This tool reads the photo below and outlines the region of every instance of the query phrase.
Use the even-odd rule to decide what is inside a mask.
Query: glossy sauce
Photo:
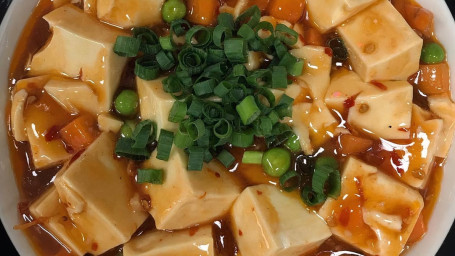
[[[14,140],[10,132],[8,137],[11,154],[11,160],[22,200],[18,205],[19,217],[25,222],[32,221],[28,210],[29,204],[45,191],[50,185],[61,166],[54,167],[46,170],[37,171],[33,166],[28,143],[18,142]],[[23,32],[12,61],[9,78],[9,90],[12,91],[17,81],[27,77],[27,72],[25,68],[30,59],[46,42],[50,35],[48,24],[40,17],[52,10],[52,2],[48,0],[41,0],[30,18]],[[399,165],[393,165],[399,157],[396,152],[385,150],[380,140],[375,140],[371,146],[365,152],[354,154],[367,163],[379,167],[388,174],[398,179],[401,175]],[[260,165],[249,165],[240,163],[245,149],[228,147],[227,149],[235,156],[237,161],[233,168],[229,171],[243,181],[243,187],[266,183],[277,185],[278,179],[267,176]],[[294,155],[293,160],[293,166],[303,177],[301,187],[307,185],[310,181],[313,158],[321,155],[334,156],[343,164],[347,156],[340,153],[339,137],[335,137],[323,144],[314,156]],[[24,230],[40,255],[71,255],[50,235],[40,226],[36,225]],[[231,231],[229,218],[212,222],[212,227],[214,234],[216,254],[220,256],[230,256],[237,255],[238,249]],[[438,159],[433,168],[427,187],[421,191],[425,201],[423,215],[427,224],[437,199],[443,174],[443,159]],[[363,255],[360,251],[332,236],[320,246],[318,250],[309,254],[316,256],[333,256],[332,252],[337,252],[337,255]],[[363,218],[352,216],[360,213],[354,209],[363,204],[360,190],[355,193],[361,195],[346,205],[354,206],[351,213],[347,215],[348,209],[340,209],[338,216],[343,225],[350,226],[355,230],[362,231],[365,225],[363,221],[354,222]],[[121,83],[123,87],[134,88],[135,84],[133,72],[134,62],[130,60],[123,74]],[[425,109],[429,109],[425,94],[415,90],[414,102]],[[155,229],[154,220],[150,217],[138,230],[135,234],[136,237],[146,231]],[[336,60],[332,69],[344,68],[352,69],[348,60]],[[334,31],[324,35],[319,35],[323,46],[331,39],[337,36]],[[248,150],[266,150],[265,142],[257,138],[254,146]],[[305,27],[311,28],[311,23],[306,12],[300,19]],[[118,247],[106,252],[105,256],[116,255],[122,249]],[[52,104],[51,99],[45,94],[39,99],[45,104]],[[253,0],[249,4],[260,4],[261,9],[266,10],[263,0]],[[226,0],[227,5],[233,6],[238,0]],[[69,121],[72,117],[63,116],[61,122]],[[135,166],[130,169],[132,178],[134,176]],[[11,131],[10,127],[10,121],[7,116],[8,131]],[[8,105],[5,112],[9,113],[12,106]],[[346,117],[343,113],[336,115],[342,119]],[[157,28],[158,32],[167,28]],[[368,232],[367,237],[375,235]],[[225,4],[222,0],[219,5]],[[197,17],[202,20],[206,17]],[[302,97],[301,102],[307,99]],[[330,50],[327,54],[333,54]],[[342,120],[342,124],[347,123]]]

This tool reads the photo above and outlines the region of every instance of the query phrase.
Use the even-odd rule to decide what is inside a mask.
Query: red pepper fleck
[[[348,208],[343,208],[339,216],[339,221],[341,225],[346,227],[349,223],[350,217],[350,208],[346,207]]]
[[[218,178],[220,178],[221,175],[217,172],[215,172],[215,176]]]
[[[193,227],[192,226],[189,230],[189,234],[190,236],[194,236],[197,232],[199,229],[199,227],[197,226]]]
[[[59,131],[60,131],[60,127],[55,125],[46,130],[45,135],[45,140],[49,142],[50,141],[56,140],[56,139],[60,138]]]
[[[242,236],[243,234],[243,233],[239,228],[239,236]]]
[[[386,90],[388,89],[387,86],[380,82],[374,80],[370,82],[371,84],[377,87],[382,90]]]
[[[96,243],[92,243],[91,247],[93,251],[96,251],[98,248],[98,244]]]
[[[399,128],[398,130],[403,132],[407,132],[410,130],[407,128],[401,127],[403,128]]]
[[[331,48],[327,47],[325,49],[325,55],[326,53],[329,57],[333,57],[333,50]]]
[[[263,193],[262,191],[257,190],[257,194],[260,195],[264,194]]]
[[[349,110],[350,108],[355,106],[355,99],[354,97],[351,97],[347,98],[344,102],[344,106],[346,110]]]

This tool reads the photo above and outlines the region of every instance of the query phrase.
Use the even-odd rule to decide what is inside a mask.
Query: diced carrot
[[[87,147],[96,139],[99,134],[99,132],[95,118],[89,115],[82,115],[75,119],[60,130],[59,133],[66,146],[77,152]]]
[[[324,44],[323,41],[322,34],[316,29],[312,27],[308,27],[304,29],[304,40],[306,45],[310,45],[321,46]]]
[[[341,154],[348,155],[360,153],[367,151],[368,149],[372,147],[373,143],[373,141],[369,139],[365,138],[358,137],[350,134],[344,134],[339,137],[340,151]]]
[[[434,16],[431,12],[424,8],[411,1],[407,0],[392,0],[392,3],[395,7],[402,15],[411,27],[419,32],[427,38],[431,38],[433,34],[434,30]]]
[[[425,65],[421,65],[419,70],[416,75],[413,76],[414,80],[413,80],[417,85],[419,90],[428,95],[445,93],[449,92],[450,86],[450,74],[449,67],[447,63],[438,63],[440,64]]]
[[[427,231],[427,228],[425,223],[424,220],[423,214],[420,214],[420,215],[414,227],[413,231],[412,231],[408,240],[408,243],[413,243],[418,241],[424,236]]]
[[[268,6],[268,11],[270,15],[282,20],[286,20],[292,23],[297,23],[302,17],[304,13],[305,4],[305,0],[271,0]]]
[[[216,19],[218,14],[219,2],[218,0],[187,0],[187,8],[188,12],[186,17],[190,22],[206,26],[214,25],[216,23]]]

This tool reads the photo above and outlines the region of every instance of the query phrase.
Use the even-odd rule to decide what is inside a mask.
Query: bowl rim
[[[19,214],[17,213],[18,191],[9,191],[7,187],[11,185],[11,179],[15,180],[13,186],[17,189],[16,180],[12,170],[9,151],[9,147],[4,147],[0,152],[3,157],[0,157],[0,205],[0,219],[12,243],[20,255],[35,255],[36,251],[33,245],[29,239],[24,233],[13,230],[13,226],[19,219]],[[449,204],[455,201],[455,187],[450,185],[448,180],[443,178],[441,186],[441,190],[428,225],[428,231],[426,235],[422,240],[411,246],[406,255],[420,255],[425,252],[429,255],[435,255],[447,236],[455,219],[455,204]],[[11,58],[23,29],[29,18],[32,12],[39,0],[12,0],[4,17],[0,24],[0,58],[0,63],[7,63],[6,73],[0,69],[0,77],[4,74],[8,74]],[[446,48],[448,61],[451,68],[451,74],[454,74],[455,66],[455,45],[451,46],[451,42],[455,42],[455,33],[447,33],[455,30],[455,20],[451,13],[447,3],[443,0],[415,0],[420,4],[435,14],[435,20],[436,36]],[[445,177],[449,166],[455,167],[455,145],[452,147],[445,165],[444,172]],[[21,19],[13,24],[10,24],[14,13],[19,11],[17,10],[22,9],[21,12],[27,14],[27,19]],[[0,141],[7,143],[7,123],[2,123],[4,124],[0,129]],[[9,95],[0,94],[0,103],[3,104],[7,102]],[[451,79],[450,83],[452,90],[452,99],[454,99],[455,87],[454,79]],[[0,112],[0,118],[6,121],[5,114],[5,105]],[[13,34],[13,38],[7,38],[7,32]],[[3,195],[8,195],[12,197],[6,197],[6,202]],[[435,214],[440,213],[437,220]],[[452,176],[455,182],[455,172]],[[4,81],[9,77],[3,77]]]

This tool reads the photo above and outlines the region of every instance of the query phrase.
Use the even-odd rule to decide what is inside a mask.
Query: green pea
[[[133,131],[131,127],[127,124],[125,124],[127,123],[123,124],[120,130],[120,133],[121,137],[126,138],[131,138],[133,133]]]
[[[286,149],[280,148],[275,148],[268,150],[264,155],[262,161],[262,165],[264,169],[265,172],[270,176],[275,177],[279,177],[281,176],[289,170],[291,163],[291,154]]]
[[[137,111],[139,103],[139,99],[137,94],[135,91],[129,90],[123,90],[117,97],[114,103],[116,111],[121,115],[126,116],[130,116],[134,115]]]
[[[185,17],[187,11],[185,3],[181,0],[169,0],[163,5],[162,10],[162,16],[165,21],[169,23],[170,23],[175,20],[181,19]]]
[[[439,44],[435,43],[430,43],[428,44],[427,44],[423,47],[421,57],[421,61],[427,64],[435,64],[443,62],[445,59],[445,52],[444,50]]]

